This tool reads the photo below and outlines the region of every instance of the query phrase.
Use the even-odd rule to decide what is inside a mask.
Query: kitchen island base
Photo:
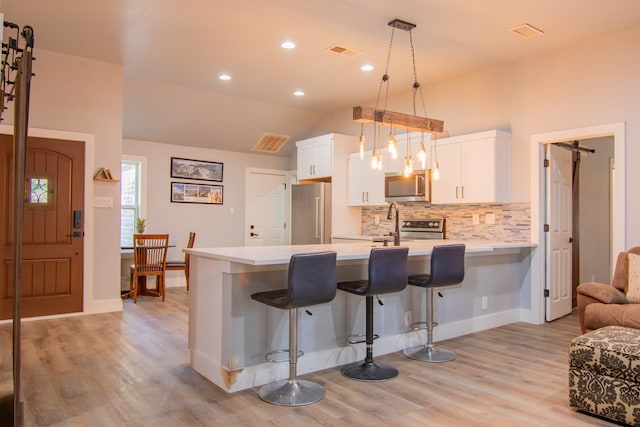
[[[189,331],[190,364],[192,368],[224,390],[230,393],[288,378],[289,369],[288,363],[267,363],[264,358],[271,350],[288,347],[288,314],[251,300],[251,293],[282,288],[285,283],[290,254],[335,250],[338,254],[336,271],[338,282],[367,278],[367,261],[371,244],[336,244],[251,248],[189,249],[191,260]],[[527,244],[497,247],[467,244],[466,275],[462,284],[441,290],[445,297],[439,303],[435,314],[439,325],[436,331],[436,342],[525,319],[529,310],[530,288],[529,266],[532,247]],[[297,365],[298,376],[363,360],[365,355],[365,344],[347,345],[348,337],[361,333],[364,327],[365,305],[363,298],[339,292],[332,302],[311,307],[299,313],[299,347],[304,353]],[[380,296],[385,306],[376,305],[374,329],[379,336],[374,347],[374,356],[401,351],[405,348],[425,344],[426,338],[424,331],[409,331],[405,321],[407,312],[411,312],[414,319],[426,319],[423,288],[408,287],[404,291]],[[435,242],[409,244],[409,274],[423,273],[428,263],[430,250]],[[489,310],[483,310],[480,303],[482,296],[489,295]]]

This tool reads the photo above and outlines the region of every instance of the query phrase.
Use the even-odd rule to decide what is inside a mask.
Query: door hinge
[[[548,298],[550,295],[549,289],[544,289],[544,293],[543,294],[545,298]]]
[[[548,159],[544,159],[543,165],[546,169],[547,168],[550,166],[550,160]]]
[[[548,224],[544,224],[543,231],[545,232],[549,232],[550,230],[550,225]]]

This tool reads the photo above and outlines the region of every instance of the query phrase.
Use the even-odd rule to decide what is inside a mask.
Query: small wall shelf
[[[101,168],[100,168],[98,172],[94,175],[94,181],[111,182],[119,182],[119,180],[113,178],[109,169]]]

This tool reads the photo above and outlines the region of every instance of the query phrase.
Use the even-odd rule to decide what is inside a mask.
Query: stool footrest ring
[[[281,349],[279,350],[275,350],[266,354],[265,359],[267,362],[274,363],[288,362],[289,360],[288,353],[289,355],[289,349]],[[302,357],[305,353],[302,351],[298,351],[298,357]],[[280,355],[285,355],[286,353],[286,357],[282,358],[276,356]]]
[[[424,321],[420,322],[415,322],[409,325],[409,329],[413,331],[422,330],[427,330],[428,328],[428,322]],[[434,322],[432,327],[438,326],[438,322]]]
[[[366,335],[362,334],[360,335],[355,335],[348,337],[346,341],[347,341],[348,344],[354,344],[365,343],[366,341]],[[374,340],[379,338],[379,334],[374,334],[373,338]]]

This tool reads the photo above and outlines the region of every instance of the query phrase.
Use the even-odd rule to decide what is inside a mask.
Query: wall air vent
[[[252,150],[260,152],[271,153],[273,154],[279,152],[286,142],[287,142],[291,136],[268,133],[264,133],[259,140],[253,147]]]
[[[528,39],[544,34],[543,31],[530,25],[525,23],[510,29],[510,31],[523,38]]]
[[[329,51],[340,55],[349,57],[353,57],[357,56],[361,54],[361,52],[342,46],[338,45],[334,45],[326,49]]]

